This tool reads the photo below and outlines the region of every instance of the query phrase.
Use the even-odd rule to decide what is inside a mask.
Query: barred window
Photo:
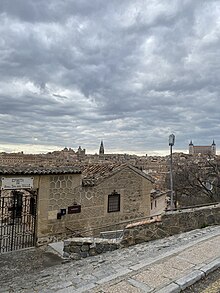
[[[109,214],[111,212],[116,212],[120,211],[120,194],[118,194],[115,190],[109,195],[108,196],[108,210]]]

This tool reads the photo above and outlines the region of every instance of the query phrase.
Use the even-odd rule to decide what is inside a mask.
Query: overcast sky
[[[211,145],[214,138],[218,147],[220,140],[220,1],[207,0],[29,0],[0,0],[0,7],[0,137],[0,150],[9,152],[22,150],[27,153],[44,152],[70,147],[76,150],[80,144],[89,153],[98,152],[100,141],[104,139],[105,153],[115,152],[137,154],[164,154],[169,151],[168,138],[171,133],[176,135],[175,151],[187,151],[189,142],[192,138],[195,145]]]

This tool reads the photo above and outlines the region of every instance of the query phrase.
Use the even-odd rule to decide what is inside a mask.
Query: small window
[[[151,211],[153,208],[153,202],[151,202]]]
[[[155,199],[155,209],[157,206],[157,201]]]
[[[115,191],[113,191],[113,193],[109,195],[108,196],[108,210],[109,214],[111,212],[116,212],[120,211],[120,194],[119,194]]]

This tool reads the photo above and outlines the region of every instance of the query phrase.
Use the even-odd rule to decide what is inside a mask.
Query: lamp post
[[[170,188],[171,192],[170,201],[170,206],[171,210],[174,209],[174,202],[173,195],[174,197],[173,192],[174,194],[173,189],[173,180],[172,163],[172,147],[174,146],[175,140],[175,135],[173,134],[172,133],[169,137],[170,154]]]

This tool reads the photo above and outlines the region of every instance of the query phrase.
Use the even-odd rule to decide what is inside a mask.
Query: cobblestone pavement
[[[20,252],[15,252],[7,255],[7,260],[1,265],[0,276],[0,292],[33,293],[31,292],[49,293],[56,292],[63,293],[76,292],[74,293],[85,292],[121,292],[119,293],[128,292],[155,292],[175,280],[180,278],[193,270],[198,269],[218,257],[220,257],[220,225],[197,230],[146,243],[139,244],[131,247],[117,250],[96,256],[83,259],[79,261],[62,261],[58,259],[52,263],[44,267],[43,255],[39,266],[35,267],[35,263],[36,259],[26,259],[20,260]],[[4,268],[8,263],[13,262],[14,271],[12,275],[4,273]],[[21,269],[17,270],[17,266],[25,268],[26,265],[31,269],[24,274]],[[9,257],[16,254],[17,259],[16,263],[14,257]],[[2,261],[2,256],[0,256],[0,264]]]
[[[183,293],[219,293],[220,291],[220,269],[217,269],[216,271],[210,274],[205,278],[200,281],[199,282],[183,291]]]
[[[62,258],[53,253],[46,251],[42,249],[37,249],[31,248],[29,249],[21,250],[8,253],[0,254],[0,286],[5,285],[3,284],[9,283],[16,277],[22,278],[24,275],[39,272],[49,267],[57,265],[62,264],[63,260]]]

